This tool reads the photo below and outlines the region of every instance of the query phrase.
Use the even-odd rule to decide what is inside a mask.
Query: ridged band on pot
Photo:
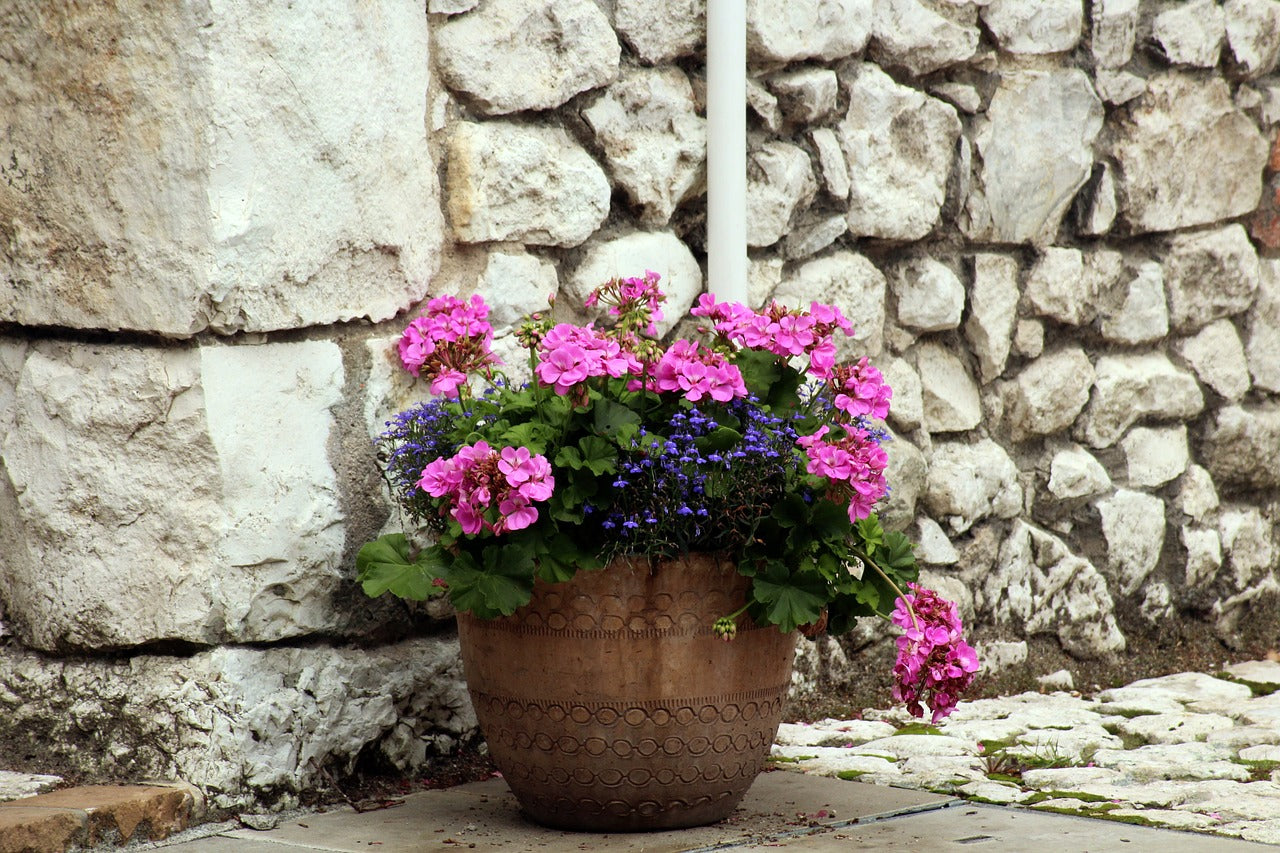
[[[571,582],[535,585],[532,602],[512,616],[484,621],[462,613],[457,618],[468,687],[492,757],[527,814],[538,822],[560,828],[611,832],[671,829],[717,822],[733,811],[764,764],[777,731],[790,678],[795,639],[772,626],[756,627],[743,616],[735,640],[726,643],[711,631],[715,620],[740,608],[751,584],[728,563],[710,554],[694,554],[652,566],[644,559],[618,558],[598,572],[580,572]]]

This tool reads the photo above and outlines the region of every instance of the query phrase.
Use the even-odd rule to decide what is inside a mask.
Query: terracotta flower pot
[[[462,613],[458,618],[463,660],[470,694],[492,757],[526,813],[537,822],[559,828],[595,831],[647,831],[702,825],[724,819],[734,810],[763,766],[775,736],[789,683],[796,638],[773,627],[757,628],[743,617],[735,640],[726,643],[711,632],[715,620],[740,608],[750,581],[712,555],[695,554],[651,568],[645,560],[618,559],[599,572],[582,572],[569,583],[536,585],[531,603],[511,617],[483,621]]]

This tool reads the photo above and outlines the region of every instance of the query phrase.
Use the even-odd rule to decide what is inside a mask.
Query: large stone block
[[[139,330],[180,337],[211,329],[220,332],[277,330],[367,317],[384,320],[422,296],[438,262],[442,231],[436,179],[426,135],[426,91],[430,82],[427,21],[422,2],[328,3],[318,7],[240,2],[159,7],[139,2],[69,5],[15,0],[0,10],[0,42],[11,60],[0,65],[0,114],[4,115],[6,176],[0,191],[0,322],[108,330]]]
[[[755,61],[786,62],[809,58],[829,60],[845,57],[862,50],[868,39],[873,0],[789,0],[783,7],[767,0],[746,0],[748,54]]]
[[[818,188],[809,156],[802,148],[780,141],[769,141],[750,153],[748,165],[746,196],[747,218],[747,242],[749,247],[761,247],[773,245],[791,230],[793,218],[813,200]]]
[[[687,245],[672,232],[636,232],[618,237],[596,239],[585,246],[581,262],[565,280],[564,289],[572,305],[582,308],[591,291],[616,277],[627,278],[644,276],[650,269],[662,276],[658,286],[668,298],[663,307],[663,319],[656,323],[660,335],[666,334],[683,318],[702,290],[703,279],[700,267]]]
[[[1172,72],[1148,79],[1146,92],[1113,120],[1111,151],[1118,165],[1117,190],[1120,217],[1133,232],[1159,232],[1212,223],[1249,213],[1258,205],[1262,189],[1262,173],[1269,152],[1265,141],[1252,120],[1234,106],[1227,83],[1217,78],[1202,79],[1182,73]]]
[[[1254,305],[1248,315],[1246,353],[1250,373],[1256,387],[1275,393],[1280,393],[1280,261],[1268,259],[1261,262],[1260,282]]]
[[[617,0],[615,7],[615,25],[619,34],[644,62],[655,66],[694,52],[704,41],[706,0]]]
[[[979,41],[977,10],[973,5],[952,3],[945,0],[875,0],[870,56],[883,66],[904,68],[913,76],[921,76],[951,65],[966,61],[975,55]]]
[[[1043,54],[1060,53],[1072,50],[1080,40],[1083,27],[1083,5],[1081,0],[992,0],[982,8],[983,23],[991,30],[1003,50],[1018,54]]]
[[[1053,242],[1064,215],[1078,192],[1090,178],[1094,162],[1093,146],[1103,124],[1103,108],[1087,76],[1078,69],[1047,71],[1022,71],[1004,74],[974,138],[982,159],[977,181],[968,198],[961,225],[972,240],[1046,244]]]
[[[1145,493],[1121,489],[1111,496],[1097,502],[1107,548],[1108,574],[1121,594],[1130,595],[1138,589],[1157,564],[1164,541],[1166,525],[1164,502],[1158,497]]]
[[[1260,282],[1260,268],[1257,255],[1243,227],[1236,223],[1219,229],[1174,235],[1166,242],[1162,262],[1163,276],[1167,288],[1171,327],[1184,333],[1195,331],[1218,319],[1244,311],[1251,305]]]
[[[951,349],[938,342],[929,341],[918,344],[914,349],[916,368],[921,378],[924,428],[932,433],[959,432],[975,428],[982,420],[982,409],[978,387],[962,359]]]
[[[989,516],[1012,518],[1020,513],[1023,506],[1017,466],[1002,447],[989,439],[983,439],[975,443],[941,442],[936,444],[930,457],[925,505],[935,518],[947,521],[953,533],[964,533],[976,522]]]
[[[1280,60],[1280,3],[1275,0],[1225,0],[1224,7],[1227,40],[1236,63],[1248,78],[1260,77],[1272,71]]]
[[[881,353],[884,343],[885,307],[887,283],[884,275],[865,257],[848,251],[841,251],[803,263],[785,277],[774,292],[774,298],[786,305],[802,307],[814,301],[832,305],[840,309],[853,325],[856,337],[852,339],[837,335],[838,358],[845,360],[865,355],[873,358]]]
[[[1152,24],[1152,39],[1170,63],[1209,68],[1216,67],[1226,37],[1225,18],[1222,8],[1213,0],[1193,0],[1184,4],[1166,9],[1156,16]]]
[[[1019,373],[1010,384],[1005,395],[1004,412],[1014,440],[1024,440],[1030,437],[1055,433],[1069,428],[1089,400],[1089,392],[1094,380],[1094,369],[1083,349],[1076,345],[1042,356]]]
[[[1187,419],[1197,415],[1204,409],[1204,398],[1196,379],[1190,374],[1179,369],[1161,352],[1130,355],[1101,356],[1096,360],[1094,388],[1088,405],[1075,431],[1091,446],[1097,448],[1109,447],[1134,423],[1143,418],[1168,419]]]
[[[196,643],[265,642],[318,633],[340,633],[352,617],[333,598],[355,591],[341,564],[345,543],[344,513],[328,448],[345,375],[338,346],[325,342],[179,348],[49,342],[32,343],[0,378],[13,420],[0,435],[0,511],[6,560],[0,566],[0,589],[13,632],[26,645],[47,650],[119,648],[172,640]]]
[[[1275,463],[1280,442],[1280,402],[1272,401],[1260,405],[1248,407],[1228,406],[1214,413],[1199,449],[1207,467],[1217,482],[1241,488],[1267,489],[1280,487],[1280,466]]]
[[[969,315],[964,326],[965,335],[978,358],[982,381],[987,382],[1004,372],[1011,346],[1019,298],[1018,261],[1011,256],[992,254],[980,254],[973,257],[973,281],[969,291]]]

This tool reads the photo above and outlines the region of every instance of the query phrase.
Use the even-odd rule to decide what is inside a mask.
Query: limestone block
[[[1216,482],[1238,487],[1264,489],[1280,486],[1280,465],[1275,464],[1276,448],[1280,446],[1280,402],[1270,401],[1259,405],[1246,407],[1231,405],[1216,411],[1212,416],[1199,450]]]
[[[930,565],[954,565],[960,560],[959,554],[939,524],[928,516],[921,516],[917,521],[917,531],[915,552],[918,562]]]
[[[625,74],[581,113],[592,129],[614,180],[643,211],[641,220],[656,225],[664,225],[681,202],[696,190],[703,181],[706,156],[706,122],[696,112],[692,88],[684,72],[677,68],[633,70]]]
[[[1227,84],[1218,78],[1200,79],[1178,71],[1149,78],[1145,94],[1113,120],[1111,152],[1117,164],[1117,190],[1121,218],[1133,232],[1168,231],[1216,222],[1252,212],[1261,197],[1263,167],[1267,159],[1267,145],[1253,122],[1233,104]]]
[[[950,81],[944,81],[930,85],[929,89],[930,93],[955,107],[960,111],[969,114],[979,112],[982,106],[982,98],[976,87],[967,84]]]
[[[1249,370],[1243,346],[1235,326],[1229,320],[1223,319],[1214,322],[1200,330],[1196,335],[1176,341],[1173,349],[1191,368],[1203,383],[1228,400],[1234,402],[1240,400],[1250,388]]]
[[[972,5],[941,0],[875,0],[871,55],[882,66],[904,68],[913,76],[922,76],[972,58],[977,50],[980,35],[977,23],[977,9]]]
[[[888,277],[896,301],[898,323],[922,331],[937,331],[954,328],[959,325],[965,301],[965,289],[957,275],[946,265],[927,255],[923,255],[900,262],[892,268]]]
[[[701,269],[688,246],[670,231],[636,232],[619,237],[596,239],[585,245],[581,262],[564,281],[564,291],[573,307],[581,307],[591,291],[615,277],[639,277],[651,270],[661,275],[659,286],[667,297],[662,309],[664,318],[656,323],[660,337],[670,331],[685,315],[703,289]]]
[[[1015,352],[1028,358],[1037,358],[1043,353],[1045,340],[1045,330],[1043,321],[1031,319],[1018,320],[1014,331],[1012,348]]]
[[[1277,552],[1272,532],[1273,522],[1264,516],[1257,507],[1232,506],[1224,508],[1219,515],[1218,528],[1227,565],[1232,571],[1232,579],[1236,590],[1245,590],[1273,570]]]
[[[615,0],[615,23],[618,33],[645,63],[655,65],[667,63],[674,59],[694,53],[704,41],[706,0]]]
[[[1049,71],[1023,71],[1004,73],[983,119],[979,120],[974,139],[983,160],[976,185],[969,195],[961,225],[971,240],[1045,244],[1053,243],[1063,216],[1093,171],[1093,146],[1103,123],[1103,108],[1088,78],[1078,69]]]
[[[1280,394],[1280,261],[1265,258],[1260,265],[1260,282],[1254,305],[1248,314],[1246,342],[1246,353],[1250,374],[1256,388]]]
[[[778,141],[764,143],[749,155],[746,198],[747,212],[747,241],[749,247],[765,247],[777,242],[790,230],[792,217],[810,203],[816,194],[817,186],[808,155],[797,146]]]
[[[1081,0],[993,0],[982,9],[982,20],[991,31],[1002,49],[1015,54],[1043,54],[1060,53],[1072,50],[1080,40],[1083,24],[1083,6]]]
[[[399,0],[378,4],[329,4],[317,9],[235,2],[174,7],[90,5],[75,11],[30,0],[14,0],[0,19],[0,40],[16,58],[0,68],[0,114],[4,114],[6,179],[0,182],[6,234],[0,268],[0,323],[151,332],[180,338],[203,332],[267,331],[333,323],[363,317],[382,321],[421,297],[438,265],[442,230],[438,186],[426,133],[426,93],[430,80],[428,28],[421,2]]]
[[[1096,495],[1110,490],[1112,484],[1109,476],[1099,461],[1086,449],[1078,445],[1072,445],[1055,453],[1050,464],[1050,476],[1047,487],[1052,495],[1061,500],[1068,500]]]
[[[1121,489],[1111,496],[1096,502],[1101,516],[1103,533],[1106,542],[1109,575],[1122,595],[1130,595],[1139,588],[1158,562],[1165,535],[1165,509],[1163,501],[1154,495]]]
[[[783,256],[789,260],[796,260],[809,257],[827,248],[847,232],[847,224],[843,215],[837,213],[819,217],[803,216],[786,237],[783,244]]]
[[[772,133],[778,133],[782,126],[782,115],[777,98],[753,77],[747,77],[746,82],[746,104],[761,119],[765,129]]]
[[[767,80],[768,87],[777,98],[779,107],[789,122],[797,124],[808,124],[822,120],[835,110],[837,102],[838,78],[833,70],[819,67],[807,67],[774,75]]]
[[[344,515],[327,447],[343,385],[342,358],[333,342],[309,342],[172,349],[40,341],[28,349],[12,393],[14,424],[0,439],[9,560],[5,564],[12,628],[26,646],[43,649],[128,647],[166,639],[197,643],[274,641],[289,637],[341,632],[352,617],[335,609],[333,597],[352,588],[343,571]]]
[[[1028,272],[1024,292],[1028,302],[1034,311],[1041,316],[1047,316],[1066,324],[1079,326],[1089,323],[1093,318],[1097,300],[1097,283],[1094,276],[1084,276],[1084,258],[1081,250],[1048,246]]]
[[[1014,257],[994,254],[979,254],[974,256],[973,280],[969,293],[969,316],[964,325],[965,335],[978,358],[981,378],[985,384],[1003,373],[1010,350],[1014,325],[1017,319],[1017,307],[1019,298],[1018,263]]]
[[[754,308],[762,308],[771,298],[782,280],[785,264],[781,258],[769,257],[768,258],[748,259],[748,302]]]
[[[1114,175],[1112,167],[1106,163],[1095,164],[1093,175],[1088,185],[1081,191],[1081,195],[1077,203],[1077,226],[1081,234],[1092,236],[1100,236],[1110,231],[1118,212]]]
[[[886,382],[894,390],[888,420],[891,425],[898,429],[909,431],[919,428],[923,422],[923,405],[921,381],[914,368],[902,358],[889,357],[878,361],[876,366],[880,369]]]
[[[1124,105],[1143,95],[1147,90],[1146,80],[1142,77],[1126,71],[1109,70],[1100,68],[1096,70],[1094,79],[1095,87],[1098,93],[1106,103],[1116,106]]]
[[[1167,241],[1162,266],[1168,295],[1171,327],[1184,333],[1198,330],[1214,320],[1241,312],[1250,307],[1260,283],[1260,267],[1257,255],[1243,227],[1236,223],[1219,229],[1174,235]]]
[[[555,265],[534,255],[504,251],[493,251],[488,255],[487,262],[476,289],[485,299],[490,308],[488,319],[498,337],[506,335],[517,329],[527,315],[548,309],[549,301],[559,290],[559,279]]]
[[[917,370],[921,377],[924,425],[930,433],[956,432],[972,429],[982,421],[982,411],[978,388],[965,365],[953,350],[938,343],[926,342],[917,345],[914,349]]]
[[[838,359],[846,360],[864,355],[874,358],[881,353],[884,343],[886,283],[884,275],[865,257],[848,251],[840,251],[806,262],[793,270],[777,288],[774,295],[777,300],[787,305],[806,306],[813,301],[834,305],[841,310],[854,326],[856,337],[852,339],[837,335]]]
[[[1160,428],[1135,427],[1121,439],[1120,444],[1126,460],[1128,485],[1135,488],[1156,488],[1183,475],[1190,461],[1186,427],[1182,425]]]
[[[782,8],[769,0],[746,0],[747,51],[751,61],[788,62],[812,58],[831,60],[848,56],[864,49],[869,35],[868,27],[872,13],[872,0],[791,0]]]
[[[850,230],[853,235],[910,240],[918,239],[929,233],[937,223],[961,125],[954,108],[909,87],[899,85],[873,64],[856,63],[846,67],[841,76],[850,98],[849,112],[837,128],[849,164],[852,183],[848,218]]]
[[[1249,79],[1257,78],[1272,72],[1280,59],[1280,3],[1273,0],[1225,0],[1223,8],[1226,20],[1226,34],[1230,49],[1236,63]]]
[[[452,18],[435,28],[438,68],[445,83],[488,115],[555,108],[579,93],[608,83],[619,73],[620,47],[606,16],[592,0],[553,0],[544,3],[531,0],[488,0],[473,11]]]
[[[371,648],[225,647],[185,657],[141,655],[125,660],[94,658],[59,660],[7,646],[0,654],[0,739],[22,754],[50,755],[90,778],[179,778],[203,790],[212,809],[243,809],[260,803],[285,808],[296,805],[298,795],[324,783],[323,768],[349,773],[362,753],[379,756],[408,773],[421,767],[428,758],[447,754],[474,735],[475,719],[467,696],[455,639],[431,637]]]
[[[519,125],[501,120],[482,123],[459,122],[450,137],[446,180],[449,214],[455,235],[464,242],[516,240],[535,245],[578,246],[594,233],[609,213],[611,188],[603,171],[590,155],[560,128]]]
[[[1118,68],[1128,63],[1132,56],[1139,14],[1139,0],[1096,0],[1091,5],[1092,31],[1090,48],[1098,68]]]
[[[818,128],[811,131],[811,138],[816,152],[825,188],[830,195],[840,200],[847,200],[851,187],[848,166],[839,140],[834,131],[828,128]]]
[[[954,533],[964,533],[976,522],[988,517],[1012,518],[1022,511],[1022,491],[1018,481],[1018,468],[1002,447],[989,439],[982,439],[975,443],[941,442],[935,444],[931,455],[924,502],[931,515],[946,522]]]
[[[1099,329],[1105,339],[1125,344],[1146,343],[1162,339],[1169,333],[1169,319],[1163,271],[1159,264],[1150,261],[1141,263],[1132,276],[1127,276],[1106,292],[1099,308]]]
[[[1023,441],[1036,436],[1052,434],[1069,429],[1089,400],[1089,393],[1094,381],[1094,368],[1081,346],[1072,345],[1041,357],[1022,370],[1008,385],[1004,397],[1004,413],[1014,441]]]
[[[1183,4],[1166,9],[1157,15],[1152,24],[1152,38],[1170,64],[1212,68],[1216,66],[1226,37],[1225,16],[1222,7],[1213,0],[1192,0]]]
[[[1109,447],[1134,423],[1145,417],[1164,419],[1187,419],[1197,415],[1205,408],[1203,395],[1194,377],[1176,367],[1161,353],[1101,356],[1096,360],[1094,390],[1077,431],[1086,443],[1095,448]]]
[[[1209,586],[1216,577],[1222,563],[1222,552],[1220,536],[1216,530],[1196,528],[1188,525],[1181,528],[1181,538],[1186,554],[1185,585],[1192,590]]]
[[[924,455],[914,444],[898,436],[894,436],[888,448],[889,462],[885,474],[892,487],[889,494],[877,507],[877,513],[888,530],[905,530],[917,515],[917,503],[925,488],[928,465]]]
[[[1197,522],[1203,520],[1206,514],[1219,506],[1219,500],[1213,480],[1209,472],[1199,465],[1191,464],[1181,480],[1174,501],[1174,507]]]

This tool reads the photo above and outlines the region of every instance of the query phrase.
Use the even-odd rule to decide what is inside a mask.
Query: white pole
[[[707,224],[708,290],[720,301],[747,303],[746,191],[746,0],[707,0],[707,23],[708,219]]]

